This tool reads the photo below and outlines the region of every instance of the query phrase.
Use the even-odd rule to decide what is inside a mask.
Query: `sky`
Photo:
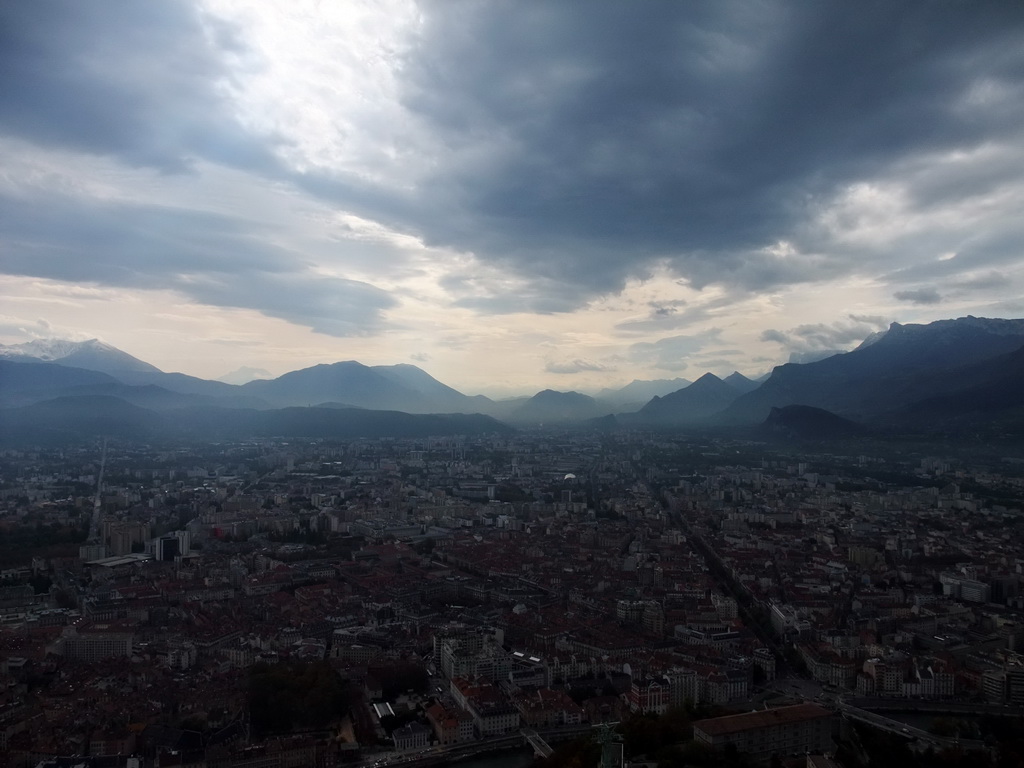
[[[957,316],[1023,317],[1024,306],[1024,2],[721,0],[711,3],[538,0],[146,0],[34,0],[0,6],[0,344],[43,338],[100,339],[163,369],[214,379],[244,366],[271,376],[322,362],[411,363],[464,392],[495,395],[594,389],[650,379],[765,373],[776,365],[849,349],[892,322],[924,322]]]

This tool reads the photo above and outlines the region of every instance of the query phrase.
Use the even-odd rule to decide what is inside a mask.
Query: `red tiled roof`
[[[798,704],[753,712],[707,719],[694,723],[694,728],[712,736],[718,736],[786,724],[831,717],[831,712],[815,704]]]

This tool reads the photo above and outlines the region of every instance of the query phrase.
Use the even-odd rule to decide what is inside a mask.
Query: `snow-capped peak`
[[[74,341],[63,339],[38,339],[33,341],[12,345],[0,345],[0,358],[16,362],[50,362],[109,373],[117,371],[131,371],[148,373],[159,372],[158,368],[112,346],[96,339],[84,341]]]
[[[47,362],[59,360],[85,348],[107,351],[116,351],[114,348],[96,339],[79,342],[63,339],[38,339],[14,345],[0,345],[0,357],[9,359],[20,357],[25,357]]]

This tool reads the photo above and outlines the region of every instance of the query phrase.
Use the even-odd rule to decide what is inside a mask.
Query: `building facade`
[[[799,704],[783,707],[703,720],[694,723],[694,740],[716,749],[722,749],[731,744],[740,752],[748,754],[755,763],[766,764],[776,755],[782,758],[791,755],[815,752],[829,753],[834,750],[832,735],[833,715],[828,710],[813,704]]]

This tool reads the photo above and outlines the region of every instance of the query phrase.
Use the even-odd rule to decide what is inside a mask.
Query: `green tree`
[[[248,684],[248,702],[251,724],[255,733],[262,737],[270,733],[286,733],[293,730],[322,729],[339,719],[354,699],[354,690],[344,682],[326,662],[292,662],[277,665],[257,664],[251,669]]]

